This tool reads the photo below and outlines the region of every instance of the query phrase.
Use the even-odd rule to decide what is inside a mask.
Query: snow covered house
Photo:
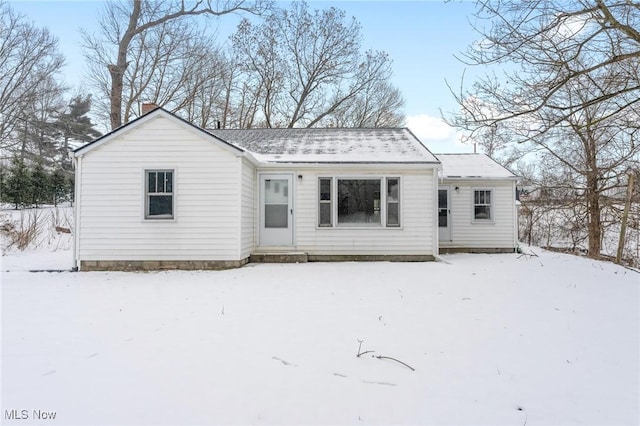
[[[441,252],[514,252],[518,244],[518,219],[516,197],[517,176],[484,154],[436,154],[442,165],[442,175],[438,189],[438,220],[439,248]]]
[[[162,109],[157,109],[72,152],[76,171],[75,236],[74,265],[81,270],[110,269],[214,269],[240,266],[251,260],[286,258],[290,260],[432,260],[438,252],[437,197],[440,162],[408,129],[289,129],[203,130]]]

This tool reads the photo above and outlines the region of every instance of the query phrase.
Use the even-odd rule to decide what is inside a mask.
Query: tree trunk
[[[141,12],[141,1],[133,1],[133,8],[129,17],[129,21],[128,26],[119,42],[117,58],[117,64],[110,64],[108,68],[111,78],[110,103],[110,118],[112,131],[122,125],[122,104],[123,84],[124,74],[128,65],[127,58],[127,52],[132,39],[140,30],[138,27],[138,22]]]
[[[121,110],[122,106],[123,80],[124,72],[120,70],[117,65],[111,65],[108,67],[111,78],[110,103],[110,119],[111,129],[113,130],[121,126],[122,122]]]
[[[592,170],[587,173],[587,191],[586,195],[588,218],[588,257],[598,259],[601,253],[601,240],[602,236],[601,227],[601,210],[599,201],[598,180],[597,173]]]

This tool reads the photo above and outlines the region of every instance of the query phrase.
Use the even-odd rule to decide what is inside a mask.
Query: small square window
[[[173,219],[174,215],[173,202],[174,204],[173,181],[174,174],[173,170],[147,170],[145,173],[146,184],[145,186],[147,190],[145,196],[145,219]]]

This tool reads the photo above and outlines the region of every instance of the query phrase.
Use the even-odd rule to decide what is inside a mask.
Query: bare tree
[[[173,21],[181,21],[190,17],[203,16],[219,16],[240,12],[260,13],[270,6],[270,0],[195,0],[191,2],[166,0],[129,0],[125,2],[113,1],[107,3],[103,13],[98,34],[94,35],[84,31],[85,46],[89,60],[95,64],[101,64],[109,72],[107,81],[104,72],[94,76],[98,83],[103,85],[108,81],[110,104],[110,122],[112,130],[123,124],[123,95],[126,71],[131,62],[130,49],[132,42],[150,30]]]
[[[504,149],[517,145],[518,158],[544,162],[545,171],[556,170],[558,189],[565,186],[582,207],[573,209],[585,213],[589,256],[600,257],[602,234],[602,198],[620,183],[620,178],[639,158],[640,151],[637,141],[637,123],[640,118],[637,102],[640,97],[640,83],[637,72],[640,61],[640,38],[636,29],[640,23],[640,5],[630,2],[606,2],[599,0],[543,0],[535,2],[497,1],[478,1],[477,22],[488,22],[487,28],[476,26],[482,40],[470,46],[464,57],[469,64],[504,67],[505,71],[477,79],[471,88],[455,95],[462,112],[450,115],[449,123],[469,132],[469,137],[488,147]]]
[[[259,110],[250,126],[281,127],[310,127],[331,122],[330,117],[339,111],[343,112],[355,104],[359,94],[361,102],[365,97],[364,93],[379,85],[389,84],[391,73],[390,60],[385,52],[361,51],[361,26],[355,19],[346,19],[344,11],[334,8],[311,11],[305,2],[293,2],[289,10],[279,9],[258,25],[244,19],[232,39],[238,61],[243,64],[247,93],[254,95],[255,101],[248,100],[244,105],[259,105]]]
[[[344,108],[338,108],[330,115],[325,120],[329,126],[338,127],[397,127],[405,125],[405,117],[402,111],[405,103],[400,90],[386,81],[375,81],[367,87],[350,101],[344,104]]]
[[[36,103],[54,95],[62,89],[55,77],[64,64],[64,57],[59,53],[57,39],[51,35],[47,29],[38,28],[29,22],[24,16],[17,13],[5,2],[0,1],[0,149],[14,148],[22,143],[16,137],[16,130],[23,133],[29,119],[27,113]]]

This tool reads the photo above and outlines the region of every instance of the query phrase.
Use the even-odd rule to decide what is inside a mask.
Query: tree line
[[[12,205],[15,209],[37,207],[44,205],[52,205],[56,206],[61,203],[68,203],[73,201],[74,185],[74,178],[60,169],[51,171],[46,169],[40,161],[29,167],[25,160],[15,156],[8,167],[0,168],[0,202]]]
[[[114,129],[140,115],[140,103],[152,102],[203,128],[219,126],[224,128],[341,127],[372,127],[397,126],[404,123],[404,100],[399,90],[391,84],[392,68],[387,52],[363,49],[361,23],[338,8],[312,9],[304,1],[294,1],[285,9],[267,0],[229,0],[222,2],[200,0],[189,3],[170,1],[133,1],[108,3],[100,16],[100,28],[93,31],[83,30],[84,53],[89,67],[89,84],[97,95],[96,112],[109,121],[110,128]],[[226,43],[219,42],[209,28],[210,18],[240,12],[246,14]]]

